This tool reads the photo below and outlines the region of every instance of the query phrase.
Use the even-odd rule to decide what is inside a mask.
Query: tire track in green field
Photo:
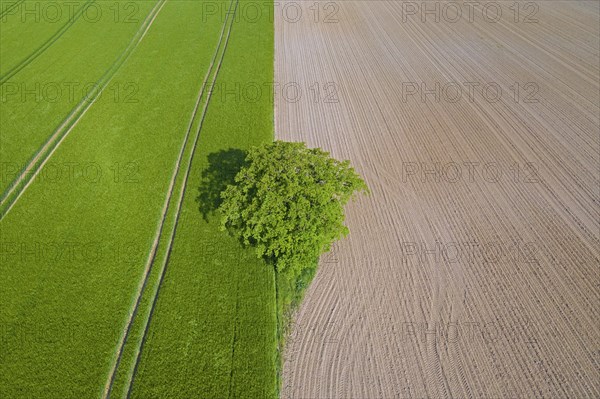
[[[39,47],[26,58],[21,61],[2,76],[0,76],[0,87],[11,78],[32,62],[54,44],[62,35],[68,31],[71,26],[79,19],[90,4],[95,2],[97,0],[89,0],[81,6],[73,16],[69,18],[67,22],[51,37],[43,44]]]
[[[171,179],[163,207],[159,224],[156,231],[155,236],[140,284],[136,293],[136,297],[133,308],[130,312],[116,351],[115,361],[110,371],[104,393],[104,398],[110,398],[111,390],[115,381],[116,374],[121,362],[124,348],[131,331],[132,326],[140,305],[156,256],[158,247],[170,206],[172,196],[180,169],[182,160],[191,134],[194,123],[212,71],[219,52],[227,23],[227,18],[223,23],[216,49],[214,53],[199,92],[197,98],[176,163]],[[131,380],[131,375],[128,375],[127,387],[129,388]]]
[[[4,17],[4,16],[7,12],[11,11],[22,3],[24,2],[24,0],[20,0],[18,1],[17,1],[0,12],[0,18]]]
[[[167,265],[169,261],[180,215],[181,207],[185,193],[193,159],[208,107],[227,47],[238,6],[240,0],[231,0],[229,11],[234,3],[233,13],[227,13],[219,38],[219,42],[203,84],[195,106],[173,175],[163,210],[161,219],[142,281],[138,290],[134,308],[130,313],[122,338],[117,349],[116,362],[112,369],[103,398],[109,399],[116,372],[122,356],[124,347],[130,332],[134,319],[138,312],[139,306],[155,260],[174,190],[174,185],[180,170],[182,158],[186,148],[188,140],[196,121],[197,112],[212,72],[211,82],[202,110],[188,159],[188,164],[180,188],[180,193],[174,215],[174,220],[160,270],[156,287],[153,293],[149,311],[143,323],[144,323],[143,333],[140,341],[136,343],[134,364],[127,376],[127,397],[130,397],[142,350],[145,343],[161,286],[163,281]],[[224,44],[222,45],[224,30],[228,26]],[[214,62],[218,56],[219,60],[213,73]]]
[[[21,172],[11,183],[0,198],[0,221],[5,217],[32,182],[52,155],[68,135],[99,97],[119,69],[127,60],[141,42],[152,25],[155,19],[167,0],[158,0],[126,48],[112,65],[96,83],[91,94],[82,99],[53,133],[38,150]]]

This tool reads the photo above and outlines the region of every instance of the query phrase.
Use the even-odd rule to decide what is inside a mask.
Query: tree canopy
[[[350,165],[349,161],[339,161],[330,157],[328,153],[316,148],[308,148],[302,143],[276,141],[249,150],[244,165],[236,175],[233,184],[228,185],[221,194],[222,202],[219,208],[222,216],[221,227],[240,239],[244,244],[255,247],[257,255],[272,261],[277,271],[282,272],[291,278],[299,276],[306,267],[314,267],[319,256],[328,250],[334,241],[348,234],[349,230],[344,224],[344,205],[358,192],[369,192],[366,184]]]

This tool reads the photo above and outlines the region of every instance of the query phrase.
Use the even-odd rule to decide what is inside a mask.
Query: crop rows
[[[593,1],[486,2],[474,5],[472,19],[464,2],[340,1],[336,23],[325,24],[305,19],[293,25],[276,15],[276,81],[289,82],[335,82],[340,102],[276,101],[276,139],[299,141],[331,151],[338,158],[351,160],[371,188],[372,196],[347,206],[350,236],[338,245],[333,263],[323,261],[299,311],[286,350],[281,397],[420,397],[597,397],[600,393],[597,349],[600,345],[598,265],[600,258],[598,194],[599,108],[599,6]],[[454,21],[456,8],[464,12]]]
[[[2,218],[0,228],[2,286],[0,372],[0,397],[55,397],[126,396],[147,397],[157,390],[168,390],[167,396],[186,397],[186,392],[222,394],[223,390],[236,390],[243,396],[259,392],[275,397],[277,390],[277,352],[273,274],[261,261],[250,257],[243,265],[237,260],[246,253],[218,229],[213,216],[205,223],[195,200],[209,153],[232,148],[240,150],[272,138],[272,104],[265,102],[241,106],[210,101],[215,82],[251,79],[272,80],[272,21],[248,24],[203,17],[203,1],[135,1],[137,14],[134,22],[115,21],[110,15],[93,23],[85,18],[40,25],[24,53],[2,62],[2,191]],[[57,82],[91,83],[94,89],[50,101],[42,95],[19,92]],[[16,38],[34,28],[9,16],[2,23],[2,48],[15,46]],[[188,371],[199,372],[197,361],[208,362],[216,350],[231,361],[205,370],[198,379],[187,379]],[[124,101],[108,92],[115,83],[135,87],[134,101]],[[216,346],[208,337],[222,335],[225,320],[236,330],[233,339]],[[195,320],[172,319],[173,315],[196,311]],[[196,244],[208,240],[218,249],[207,253]],[[196,289],[183,298],[171,289],[187,290],[191,283]],[[230,377],[227,384],[219,385],[221,373]],[[186,351],[187,356],[178,356],[173,347]],[[225,261],[219,256],[231,254]]]

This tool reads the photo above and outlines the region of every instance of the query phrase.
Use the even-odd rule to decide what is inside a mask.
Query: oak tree
[[[330,157],[328,153],[316,148],[309,148],[303,143],[277,141],[249,149],[245,164],[236,175],[234,182],[221,193],[222,202],[219,208],[222,216],[220,227],[240,239],[244,244],[254,247],[258,256],[271,260],[277,271],[284,274],[289,278],[297,278],[305,268],[314,267],[319,256],[330,249],[332,243],[348,234],[349,230],[344,224],[344,205],[358,192],[369,192],[366,184],[350,165],[349,161],[339,161]]]

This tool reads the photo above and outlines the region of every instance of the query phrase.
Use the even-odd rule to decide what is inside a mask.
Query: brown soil
[[[456,13],[443,2],[415,2],[417,14],[412,16],[404,1],[365,1],[321,2],[319,18],[315,18],[313,2],[284,1],[276,10],[276,80],[281,88],[288,83],[287,97],[279,91],[276,98],[276,138],[304,142],[330,151],[337,158],[350,159],[372,189],[372,196],[361,198],[346,208],[351,235],[321,260],[319,271],[299,311],[285,355],[282,394],[284,398],[519,397],[600,397],[599,158],[599,2],[536,1],[537,9],[523,2],[515,23],[514,2],[497,2],[503,14],[496,23],[493,7],[475,6],[471,22],[465,5],[459,22],[448,22]],[[299,5],[304,13],[297,23],[284,16],[283,4]],[[439,21],[435,22],[435,10],[422,21],[422,8],[435,9],[437,3]],[[295,102],[290,86],[303,95]],[[323,19],[337,9],[329,24]],[[523,21],[530,13],[537,22]]]

